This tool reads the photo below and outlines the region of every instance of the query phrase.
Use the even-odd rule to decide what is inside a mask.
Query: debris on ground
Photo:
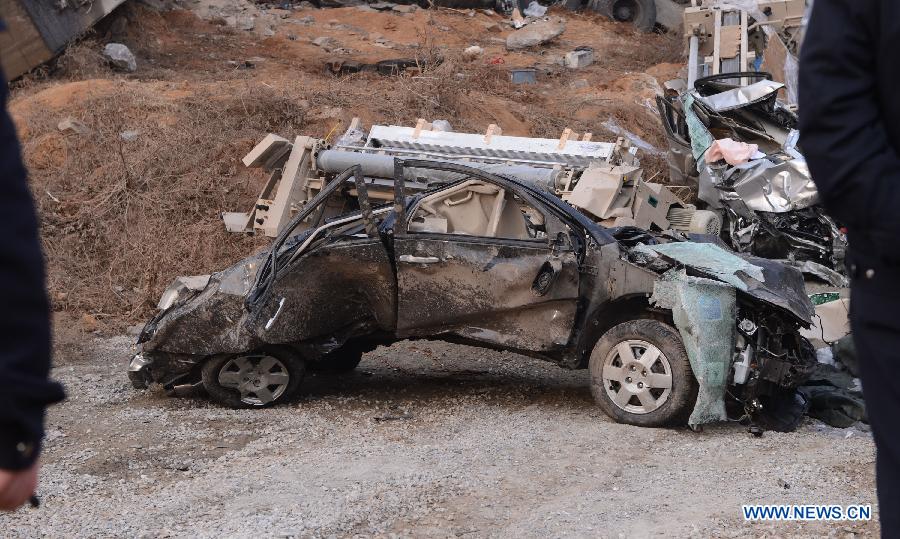
[[[57,127],[60,132],[69,133],[83,135],[90,133],[90,128],[85,124],[79,120],[72,118],[65,118],[59,122]]]
[[[506,39],[506,48],[509,50],[525,49],[546,43],[558,37],[565,31],[566,27],[565,21],[561,18],[555,17],[536,21],[511,33]]]
[[[136,60],[134,55],[127,46],[119,43],[108,43],[103,50],[103,54],[111,64],[114,67],[120,70],[128,72],[134,72],[137,68]]]

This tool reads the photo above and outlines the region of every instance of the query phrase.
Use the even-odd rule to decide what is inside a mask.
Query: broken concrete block
[[[463,51],[463,55],[465,59],[469,60],[473,60],[480,56],[484,55],[484,49],[479,46],[475,45],[467,48]]]
[[[564,62],[566,66],[571,69],[579,69],[587,66],[593,63],[594,59],[593,50],[588,48],[577,49],[566,54]]]
[[[328,51],[338,47],[339,43],[334,38],[326,36],[320,36],[322,37],[315,38],[312,42],[313,45],[320,47]]]
[[[588,81],[585,79],[576,79],[570,83],[570,87],[574,89],[579,89],[588,87],[589,85]]]
[[[549,19],[536,21],[511,33],[506,40],[506,48],[510,50],[522,49],[531,47],[545,43],[554,39],[560,35],[565,31],[565,22],[560,18]]]
[[[254,29],[255,25],[255,18],[251,16],[247,15],[241,15],[236,18],[236,28],[246,31],[250,31]]]
[[[103,55],[115,68],[130,72],[135,72],[137,67],[135,57],[128,47],[119,43],[108,43],[103,50]]]
[[[66,118],[59,122],[57,128],[64,133],[71,133],[81,135],[87,134],[90,132],[90,128],[85,124],[79,120],[72,118]]]

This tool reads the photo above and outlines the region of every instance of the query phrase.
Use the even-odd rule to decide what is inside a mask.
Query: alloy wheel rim
[[[648,414],[658,409],[670,398],[672,387],[672,370],[668,359],[658,347],[646,341],[635,339],[619,342],[607,355],[603,364],[602,379],[606,394],[617,407],[626,412],[636,414]]]
[[[264,354],[235,357],[225,363],[219,371],[218,382],[223,387],[236,390],[240,393],[242,402],[256,406],[262,406],[273,402],[283,395],[286,390],[290,380],[290,375],[284,363],[274,357]]]

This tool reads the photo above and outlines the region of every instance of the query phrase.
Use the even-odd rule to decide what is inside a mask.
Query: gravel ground
[[[405,342],[369,353],[355,373],[342,377],[311,376],[299,401],[269,410],[227,410],[200,399],[174,399],[157,392],[132,390],[124,373],[132,339],[119,336],[60,351],[54,376],[65,384],[71,398],[50,412],[41,486],[42,507],[0,515],[0,535],[7,537],[147,537],[466,536],[470,537],[819,536],[847,537],[878,534],[878,523],[744,523],[740,504],[874,503],[874,449],[870,434],[858,429],[835,429],[810,419],[794,434],[768,433],[754,439],[738,424],[720,424],[697,434],[686,429],[646,429],[614,424],[592,403],[586,371],[572,372],[516,355],[442,343]]]

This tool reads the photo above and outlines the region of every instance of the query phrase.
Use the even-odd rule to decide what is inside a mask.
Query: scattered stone
[[[484,25],[486,31],[494,33],[498,33],[502,32],[502,29],[500,25],[495,22],[489,22]]]
[[[474,45],[467,48],[463,51],[463,57],[468,60],[473,60],[483,55],[485,50],[481,47],[476,45]]]
[[[123,44],[117,43],[108,43],[103,50],[103,55],[115,68],[130,72],[136,71],[137,67],[136,60],[133,54],[128,47]]]
[[[242,15],[237,17],[236,22],[236,28],[246,31],[252,31],[255,26],[255,17],[247,15]]]
[[[320,47],[327,51],[329,51],[339,46],[339,44],[334,38],[326,36],[322,36],[314,39],[312,42],[313,45]]]
[[[565,66],[571,69],[579,69],[587,66],[593,63],[594,60],[593,49],[585,47],[586,48],[580,48],[570,52],[565,55]]]
[[[311,26],[315,24],[315,19],[311,16],[306,16],[301,18],[293,20],[293,23],[303,26]]]
[[[306,0],[303,1],[299,3],[298,9],[316,9],[316,6],[312,3]]]
[[[79,120],[70,117],[64,119],[58,123],[58,130],[65,133],[71,133],[80,135],[84,135],[90,133],[90,128],[85,124]]]
[[[565,23],[563,19],[559,18],[548,19],[536,21],[520,29],[514,31],[506,38],[506,48],[510,50],[522,49],[531,47],[545,43],[554,39],[560,35],[565,31]]]
[[[267,27],[262,31],[262,35],[266,37],[271,37],[275,35],[275,30],[271,27]]]
[[[82,329],[86,332],[92,332],[96,331],[99,327],[99,323],[97,319],[93,316],[86,313],[81,316],[80,322]]]
[[[395,6],[395,4],[388,2],[376,2],[368,5],[371,8],[380,11],[385,11],[393,9]]]
[[[128,142],[135,140],[140,134],[140,130],[127,130],[120,133],[120,138],[125,141]]]
[[[489,17],[492,17],[498,14],[494,11],[489,9],[483,9],[481,10],[482,14],[483,14]]]
[[[418,6],[414,5],[399,4],[393,6],[392,9],[395,12],[406,14],[415,12],[418,8]]]

